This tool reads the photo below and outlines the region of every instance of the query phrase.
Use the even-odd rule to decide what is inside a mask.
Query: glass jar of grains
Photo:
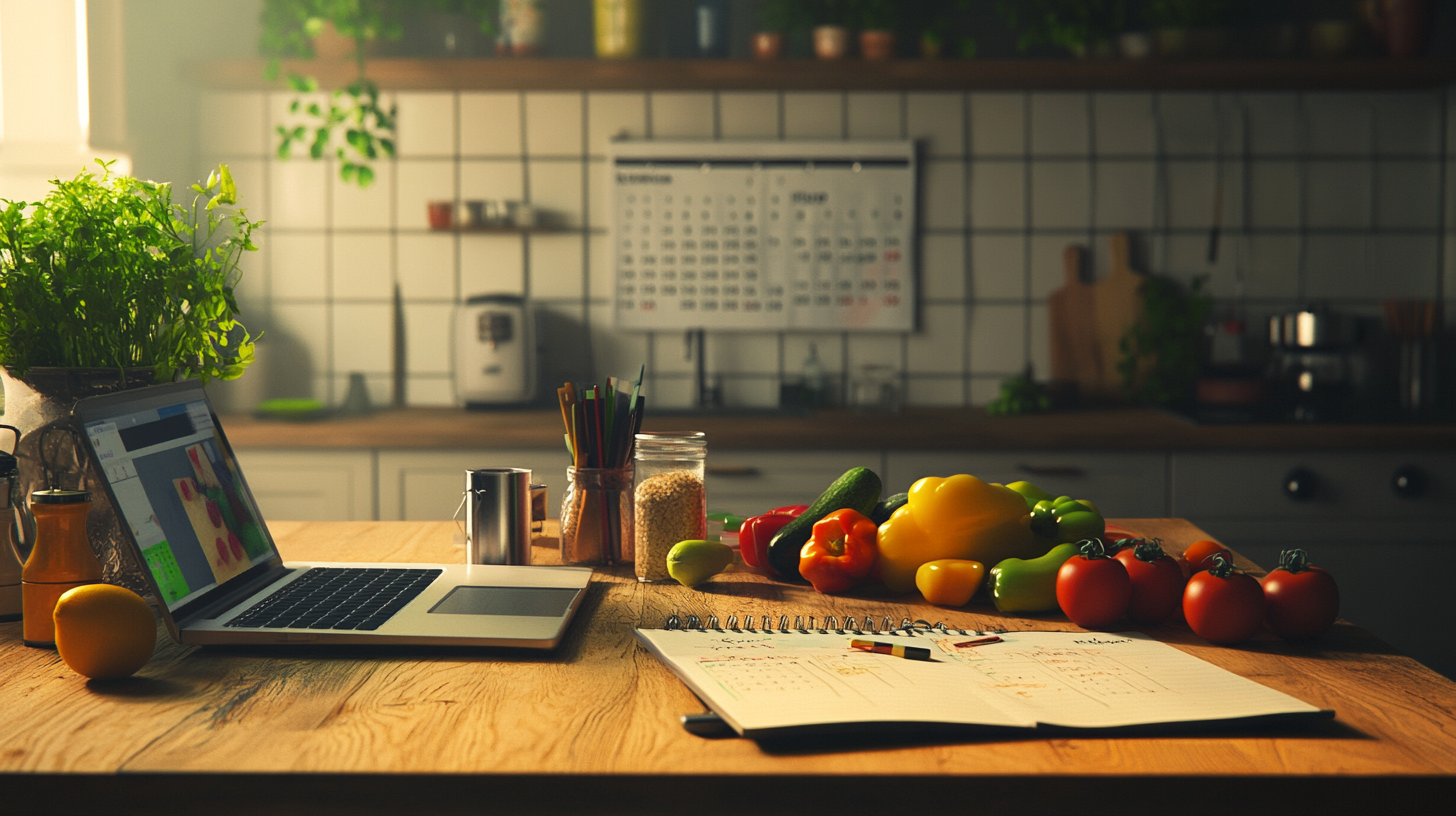
[[[636,434],[634,492],[635,568],[638,580],[644,582],[664,582],[670,580],[666,564],[667,553],[680,541],[702,539],[706,536],[706,504],[705,473],[706,441],[703,432],[663,432]]]

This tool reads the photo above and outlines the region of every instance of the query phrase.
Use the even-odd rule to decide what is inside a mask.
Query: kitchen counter
[[[1085,410],[1007,417],[989,417],[979,409],[917,409],[897,414],[862,413],[845,410],[824,410],[811,416],[774,414],[647,415],[644,431],[697,430],[706,432],[713,450],[762,449],[800,450],[862,448],[913,450],[1121,450],[1125,451],[1416,450],[1456,450],[1456,424],[1400,425],[1308,424],[1202,425],[1170,412],[1147,409]],[[561,448],[563,427],[559,412],[548,410],[470,412],[446,408],[412,408],[382,411],[368,416],[300,422],[262,420],[241,415],[222,418],[231,444],[241,448],[497,449],[516,448]]]
[[[943,610],[915,598],[860,593],[832,598],[746,572],[728,572],[697,588],[639,584],[625,568],[600,568],[565,642],[554,654],[522,650],[182,647],[165,640],[139,677],[89,684],[63,666],[55,652],[21,646],[18,622],[0,624],[1,764],[5,811],[132,814],[331,813],[872,813],[974,811],[978,812],[1289,813],[1446,812],[1456,787],[1456,685],[1343,620],[1316,643],[1288,644],[1264,632],[1236,648],[1211,647],[1176,620],[1144,631],[1191,654],[1337,714],[1333,720],[1212,732],[1010,739],[845,738],[763,746],[743,739],[704,739],[684,733],[677,716],[703,709],[691,692],[634,640],[634,626],[659,627],[668,615],[782,614],[926,618],[958,628],[1069,629],[1063,616],[1003,617],[987,604]],[[459,561],[451,522],[274,522],[269,527],[289,557],[314,560]],[[1204,532],[1175,518],[1123,522],[1180,550]]]

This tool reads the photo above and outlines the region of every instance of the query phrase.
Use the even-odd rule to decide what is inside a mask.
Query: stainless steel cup
[[[531,519],[531,470],[516,468],[487,468],[466,471],[466,500],[467,562],[472,564],[523,565],[530,563]]]

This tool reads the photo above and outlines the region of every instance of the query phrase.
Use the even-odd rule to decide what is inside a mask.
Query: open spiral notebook
[[[1330,717],[1334,714],[1221,668],[1140,633],[1004,632],[999,643],[963,646],[978,633],[904,620],[899,627],[846,625],[787,629],[770,621],[705,625],[692,618],[686,628],[674,617],[663,630],[637,629],[638,638],[740,735],[752,738],[854,732],[1044,730],[1194,730],[1210,726],[1244,725]],[[869,637],[882,644],[930,647],[930,661],[911,660],[850,649],[851,637]]]

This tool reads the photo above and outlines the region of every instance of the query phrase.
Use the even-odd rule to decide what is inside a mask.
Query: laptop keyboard
[[[328,630],[375,630],[416,597],[444,571],[439,569],[347,568],[310,568],[304,575],[251,607],[224,625],[228,627],[251,628],[282,628]]]

